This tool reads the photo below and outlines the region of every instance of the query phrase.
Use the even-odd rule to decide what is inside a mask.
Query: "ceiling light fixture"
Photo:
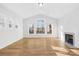
[[[41,8],[43,5],[43,3],[38,3],[38,4]]]

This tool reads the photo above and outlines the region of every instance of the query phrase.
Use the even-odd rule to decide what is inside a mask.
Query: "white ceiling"
[[[0,4],[2,5],[9,9],[10,10],[11,10],[21,16],[23,17],[21,18],[26,18],[34,15],[41,14],[42,14],[53,17],[53,18],[57,18],[58,19],[64,16],[65,14],[70,13],[74,11],[79,8],[79,4],[77,3],[53,3],[49,4],[51,3],[47,4],[45,4],[41,7],[37,5],[39,4],[35,3],[2,3],[4,4]]]

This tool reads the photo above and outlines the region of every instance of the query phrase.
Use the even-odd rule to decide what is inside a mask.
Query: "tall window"
[[[34,25],[31,25],[29,28],[29,32],[30,34],[34,34]]]
[[[52,26],[53,25],[49,24],[47,29],[47,31],[48,29],[47,34],[52,34]]]

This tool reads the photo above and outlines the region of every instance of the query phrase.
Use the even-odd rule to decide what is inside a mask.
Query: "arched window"
[[[31,24],[31,26],[29,27],[29,34],[34,34],[35,32],[36,34],[45,34],[46,32],[47,34],[52,34],[52,24],[48,24],[48,25],[46,25],[45,20],[41,19],[36,20],[34,24]],[[45,26],[47,26],[45,27]],[[47,27],[47,28],[46,28]]]
[[[44,20],[40,20],[42,19],[36,21],[36,33],[39,34],[44,34],[45,32],[45,26],[44,22],[45,24]]]

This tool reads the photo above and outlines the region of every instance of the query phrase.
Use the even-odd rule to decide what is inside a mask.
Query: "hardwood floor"
[[[61,47],[61,46],[60,42],[61,43],[57,38],[49,37],[45,38],[47,37],[40,37],[42,38],[38,37],[40,38],[24,38],[6,47],[0,50],[0,55],[3,56],[76,56],[74,55],[79,56],[79,49],[70,49],[66,47]]]

